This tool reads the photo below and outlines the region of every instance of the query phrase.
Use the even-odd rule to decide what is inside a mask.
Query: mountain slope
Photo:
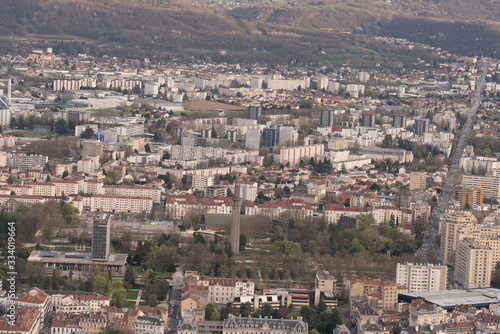
[[[211,5],[203,0],[187,5],[183,1],[165,0],[131,0],[126,2],[117,0],[4,0],[0,14],[0,36],[11,37],[8,41],[25,42],[22,38],[28,36],[32,44],[43,44],[43,40],[33,38],[52,36],[51,44],[62,40],[64,35],[87,39],[93,43],[61,43],[56,45],[56,52],[61,49],[70,54],[81,51],[129,57],[142,56],[173,57],[194,57],[208,60],[282,62],[294,60],[305,62],[317,60],[319,46],[337,46],[341,44],[356,44],[360,37],[340,33],[356,31],[366,35],[383,35],[406,38],[443,47],[465,54],[483,54],[493,56],[500,52],[498,21],[500,16],[500,2],[492,0],[401,0],[390,3],[372,0],[283,0],[280,4],[256,1],[233,6]],[[0,51],[23,50],[17,44],[3,43]],[[227,56],[220,56],[220,50],[227,50]]]

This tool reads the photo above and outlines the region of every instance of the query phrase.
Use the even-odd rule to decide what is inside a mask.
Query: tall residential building
[[[82,144],[82,157],[86,157],[91,155],[95,155],[102,156],[103,154],[103,150],[104,146],[103,142],[96,140],[84,140]]]
[[[407,119],[406,116],[402,115],[394,115],[393,118],[393,127],[398,128],[406,128]]]
[[[440,222],[440,253],[442,262],[446,265],[455,265],[455,255],[457,247],[459,241],[465,237],[467,231],[470,229],[476,224],[477,220],[470,211],[459,211],[447,210]]]
[[[258,194],[257,195],[258,186],[256,182],[254,182],[244,181],[240,183],[240,198],[244,201],[255,201],[256,198]]]
[[[279,143],[283,146],[292,146],[294,142],[298,139],[298,133],[296,129],[293,128],[295,127],[289,126],[281,126],[279,129]]]
[[[491,277],[492,271],[494,268],[492,259],[493,255],[493,250],[489,245],[481,243],[473,239],[465,238],[459,241],[456,258],[455,275],[456,281],[466,289],[488,287],[490,286]]]
[[[455,186],[452,193],[452,198],[456,201],[460,202],[461,209],[471,209],[483,205],[483,192],[480,187],[470,188],[465,188],[461,186]]]
[[[248,129],[246,132],[246,148],[248,148],[254,150],[259,150],[260,146],[261,138],[261,131],[258,129]]]
[[[320,126],[326,127],[335,125],[334,124],[334,120],[335,110],[329,109],[323,109],[322,111],[321,109],[320,122]]]
[[[248,113],[248,119],[259,119],[262,115],[262,107],[259,105],[255,105],[253,106],[249,106]]]
[[[467,175],[463,174],[465,175],[461,175],[461,184],[463,188],[474,188],[478,187],[482,189],[485,198],[500,198],[500,177],[490,176]]]
[[[276,146],[277,141],[278,137],[278,129],[274,128],[267,128],[263,129],[263,145],[268,147],[272,147]]]
[[[99,213],[94,216],[93,222],[92,241],[92,260],[103,261],[107,261],[110,253],[110,225],[111,215],[108,213]]]
[[[427,179],[426,173],[416,172],[412,172],[410,175],[410,190],[422,190],[426,188],[426,177]]]
[[[240,246],[240,217],[241,211],[240,213],[241,206],[240,189],[239,180],[236,180],[234,195],[233,199],[232,216],[230,231],[230,241],[231,247],[233,254],[238,255]]]
[[[414,133],[419,136],[429,131],[429,119],[416,119],[414,125]]]
[[[362,113],[362,115],[361,126],[366,127],[375,127],[375,122],[376,114],[374,113]]]
[[[400,285],[404,285],[408,288],[408,292],[412,293],[432,291],[437,291],[446,290],[447,274],[447,267],[443,265],[443,266],[431,264],[420,264],[406,263],[404,264],[398,263],[396,271],[396,284]]]
[[[12,112],[10,108],[3,108],[5,109],[0,108],[0,127],[5,127],[10,126],[10,125],[12,118]]]
[[[230,143],[231,144],[237,141],[237,129],[234,128],[227,131],[227,137]]]

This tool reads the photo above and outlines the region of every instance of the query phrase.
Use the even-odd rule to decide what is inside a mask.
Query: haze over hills
[[[47,43],[46,38],[53,38],[50,42],[75,40],[86,43],[62,43],[56,48],[63,48],[67,53],[88,52],[129,57],[137,56],[194,57],[198,59],[258,61],[273,63],[293,61],[304,62],[316,61],[322,57],[318,51],[328,47],[331,54],[345,47],[359,44],[360,35],[401,37],[445,48],[462,54],[495,56],[500,53],[500,2],[492,0],[416,0],[388,2],[369,0],[313,0],[305,1],[291,0],[224,2],[210,3],[204,0],[194,1],[188,4],[171,0],[141,0],[129,1],[107,0],[6,0],[0,12],[0,32],[9,40],[0,47],[2,51],[22,50],[25,36],[32,43]],[[221,50],[227,51],[221,56]]]

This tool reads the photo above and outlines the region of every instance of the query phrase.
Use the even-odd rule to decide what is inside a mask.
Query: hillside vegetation
[[[68,53],[87,52],[127,57],[150,56],[173,58],[182,57],[221,61],[256,61],[274,63],[294,61],[305,62],[319,60],[318,47],[327,46],[342,49],[341,45],[357,45],[361,36],[351,33],[400,37],[440,46],[464,54],[483,54],[493,56],[500,50],[499,33],[500,2],[492,0],[416,0],[387,2],[370,0],[317,0],[301,1],[297,0],[251,1],[242,0],[236,5],[225,2],[215,5],[204,1],[192,2],[169,0],[135,0],[129,1],[107,0],[4,0],[0,14],[0,37],[8,38],[6,43],[2,43],[1,51],[22,51],[27,42],[34,44],[55,43],[74,41],[79,43],[63,43],[58,46]],[[226,50],[225,55],[221,55],[221,50]]]

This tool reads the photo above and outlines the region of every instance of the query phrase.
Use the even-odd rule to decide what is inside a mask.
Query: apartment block
[[[285,146],[292,146],[294,142],[298,139],[298,134],[297,130],[290,126],[281,126],[279,129],[279,138],[278,142],[284,147]]]
[[[16,153],[8,155],[8,165],[13,168],[24,170],[28,170],[35,167],[43,167],[48,161],[48,157],[46,156],[32,154]]]
[[[426,177],[427,177],[426,173],[416,172],[412,172],[410,175],[410,189],[411,191],[418,190],[423,190],[427,187],[426,181]]]
[[[387,281],[356,278],[348,281],[347,284],[347,290],[349,298],[349,303],[352,307],[353,302],[362,300],[364,296],[372,294],[380,294],[381,299],[380,305],[382,310],[395,310],[398,302],[398,294],[403,293],[407,293],[408,291],[407,286],[399,285],[393,282]]]
[[[152,198],[155,203],[159,203],[161,200],[161,189],[156,187],[144,186],[127,186],[109,185],[105,185],[102,187],[104,191],[104,195],[116,196],[129,197],[139,197]]]
[[[480,187],[470,188],[465,188],[462,186],[455,186],[452,193],[452,199],[460,203],[460,208],[463,209],[467,208],[470,209],[483,205],[483,198],[484,192]]]
[[[214,278],[208,279],[209,283],[208,302],[220,304],[226,304],[231,302],[235,297],[246,296],[254,296],[254,282],[250,280],[238,280],[234,279]]]
[[[82,156],[85,157],[89,156],[94,155],[102,156],[104,144],[100,141],[94,140],[86,140],[82,142]]]
[[[454,265],[455,261],[455,255],[458,243],[460,239],[464,238],[468,230],[472,228],[476,224],[477,220],[472,214],[471,212],[465,211],[459,211],[447,210],[440,222],[440,231],[441,235],[440,240],[440,248],[441,258],[444,264]]]
[[[261,131],[258,129],[248,129],[246,132],[246,148],[248,148],[254,150],[259,150],[260,146],[261,138]]]
[[[455,280],[466,289],[490,287],[491,275],[494,268],[492,259],[493,257],[493,251],[490,246],[481,243],[471,238],[465,238],[459,241],[456,259],[456,271]]]
[[[336,151],[341,150],[348,150],[348,140],[342,139],[334,139],[328,141],[328,149]]]
[[[95,195],[88,197],[77,196],[72,200],[72,204],[80,210],[87,209],[93,212],[97,211],[112,212],[122,212],[137,213],[144,212],[149,213],[153,205],[153,198],[147,197],[135,197],[111,195]]]
[[[433,264],[420,264],[406,263],[404,264],[398,263],[396,270],[396,284],[405,285],[410,293],[446,290],[447,274],[447,267]]]
[[[244,201],[254,201],[257,197],[258,193],[257,188],[257,183],[255,182],[249,182],[243,181],[241,182],[240,183],[240,198]]]
[[[489,176],[467,175],[463,174],[465,175],[461,175],[461,184],[463,188],[472,189],[478,187],[482,189],[485,198],[500,198],[500,177]]]
[[[86,173],[86,174],[94,172],[96,170],[100,167],[100,162],[99,155],[93,155],[83,158],[77,162],[77,171],[79,172]]]
[[[279,157],[279,163],[284,165],[288,164],[292,166],[300,164],[300,161],[308,162],[312,158],[317,159],[324,155],[324,144],[315,144],[315,145],[292,147],[283,147],[280,152]]]

